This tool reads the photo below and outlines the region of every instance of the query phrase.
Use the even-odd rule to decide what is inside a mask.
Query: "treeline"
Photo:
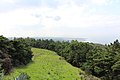
[[[32,59],[32,54],[30,46],[21,41],[17,40],[10,40],[5,37],[1,36],[0,37],[0,58],[1,70],[4,70],[4,74],[9,74],[11,72],[12,68],[12,67],[16,67],[21,65],[25,65],[29,63]]]
[[[103,80],[120,80],[120,44],[118,40],[114,41],[115,42],[108,44],[110,45],[105,45],[92,43],[84,42],[79,42],[75,40],[71,41],[72,42],[62,41],[64,42],[50,40],[45,39],[47,40],[38,39],[36,40],[32,38],[28,38],[22,39],[24,38],[18,38],[17,40],[23,41],[25,43],[33,47],[47,49],[52,50],[56,52],[61,56],[65,58],[64,59],[73,65],[84,70],[85,71],[102,79]]]

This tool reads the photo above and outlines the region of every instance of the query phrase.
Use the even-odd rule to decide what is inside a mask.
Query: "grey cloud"
[[[52,16],[46,16],[46,18],[52,19],[56,21],[62,20],[61,19],[61,17],[59,16],[54,16],[56,17]]]
[[[59,16],[57,16],[53,18],[55,19],[53,20],[57,21],[61,20],[61,17]]]
[[[37,17],[35,18],[39,18],[43,15],[37,14],[33,14],[31,15]]]
[[[46,18],[53,18],[53,16],[46,16]]]

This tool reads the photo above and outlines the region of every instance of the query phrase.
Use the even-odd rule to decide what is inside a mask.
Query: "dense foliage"
[[[32,48],[33,56],[34,54],[33,58],[33,62],[28,65],[24,68],[24,67],[15,68],[14,71],[15,72],[10,75],[6,76],[4,80],[8,80],[13,78],[13,76],[16,77],[19,75],[20,75],[21,72],[25,72],[26,73],[30,76],[30,80],[99,80],[101,79],[97,78],[96,77],[89,74],[86,74],[85,72],[78,68],[74,67],[64,60],[65,59],[57,55],[57,53],[53,51],[44,49]],[[20,77],[22,77],[21,75]],[[23,78],[22,80],[24,80]]]
[[[21,41],[17,40],[10,40],[2,36],[0,36],[0,62],[2,65],[2,69],[4,69],[4,73],[7,74],[9,74],[13,66],[16,66],[25,65],[31,61],[32,55],[31,48],[26,44]]]
[[[44,40],[40,39],[36,40],[31,38],[28,38],[24,39],[20,38],[17,40],[23,41],[29,45],[33,46],[34,47],[46,49],[52,50],[56,52],[61,56],[65,58],[65,60],[66,60],[73,65],[80,68],[89,73],[101,78],[101,79],[106,80],[119,80],[120,78],[120,44],[118,40],[117,40],[112,43],[108,45],[97,44],[93,43],[83,42],[74,41],[68,42],[62,41],[64,42],[56,41],[56,42],[51,39],[52,40]]]

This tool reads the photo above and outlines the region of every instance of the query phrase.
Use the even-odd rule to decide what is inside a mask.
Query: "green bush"
[[[2,63],[2,69],[4,69],[4,73],[7,74],[9,74],[12,68],[12,67],[16,66],[25,65],[29,63],[32,59],[32,55],[33,57],[32,52],[30,46],[26,44],[22,41],[18,40],[10,40],[2,36],[0,36],[0,63]]]

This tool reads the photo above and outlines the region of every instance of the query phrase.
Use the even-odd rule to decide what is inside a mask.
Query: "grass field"
[[[31,77],[30,80],[81,80],[80,75],[79,75],[81,70],[72,66],[68,63],[62,58],[59,56],[54,52],[48,50],[33,48],[32,49],[34,55],[33,60],[34,61],[30,63],[26,66],[17,68],[14,69],[14,72],[13,72],[9,75],[5,77],[5,80],[8,80],[13,78],[14,77],[18,76],[21,72],[25,72],[26,73]]]

